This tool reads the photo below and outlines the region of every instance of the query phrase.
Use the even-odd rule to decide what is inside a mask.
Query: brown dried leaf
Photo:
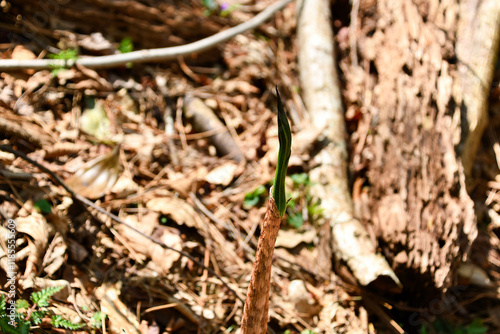
[[[145,255],[153,261],[163,273],[168,273],[173,264],[180,258],[180,254],[172,251],[152,242],[147,238],[128,228],[120,226],[119,230],[121,235],[127,242],[126,246],[130,247],[137,253]],[[169,229],[163,226],[158,226],[158,222],[159,214],[155,213],[148,213],[142,217],[141,224],[136,216],[127,216],[125,221],[145,234],[153,236],[157,240],[170,247],[180,250],[182,249],[182,241],[179,235],[173,232]]]
[[[302,243],[308,244],[314,242],[317,238],[315,230],[310,230],[303,233],[299,233],[298,231],[294,230],[280,230],[277,239],[275,247],[282,247],[290,249],[295,247]]]
[[[160,198],[155,198],[146,203],[146,207],[151,210],[171,217],[177,224],[181,225],[183,224],[189,227],[193,227],[201,230],[203,227],[203,221],[199,217],[193,207],[183,200],[176,197],[158,197]]]
[[[115,333],[141,334],[139,329],[140,325],[136,317],[119,298],[121,291],[121,281],[113,285],[108,283],[104,284],[97,289],[95,295],[101,302],[101,311],[106,314],[109,320],[109,328],[110,332]]]
[[[28,240],[29,254],[26,267],[25,276],[30,274],[33,270],[33,266],[39,267],[44,257],[49,235],[48,230],[48,225],[44,217],[36,213],[35,213],[27,217],[21,217],[17,218],[17,233],[24,233],[29,236]]]
[[[213,184],[227,186],[230,184],[234,177],[235,172],[237,168],[237,164],[233,162],[227,162],[215,168],[206,175],[205,178],[206,181]]]
[[[67,246],[64,239],[61,234],[57,234],[52,241],[51,244],[56,246],[50,247],[51,251],[50,253],[46,254],[43,260],[43,264],[42,264],[44,271],[47,275],[51,276],[58,270],[59,270],[62,265],[66,260],[66,254]]]

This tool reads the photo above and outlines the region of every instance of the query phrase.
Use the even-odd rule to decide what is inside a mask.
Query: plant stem
[[[273,197],[271,194],[268,204],[264,220],[262,232],[258,243],[257,250],[246,301],[242,321],[240,334],[262,334],[266,333],[268,320],[269,298],[271,275],[271,271],[274,248],[281,222],[281,217]]]

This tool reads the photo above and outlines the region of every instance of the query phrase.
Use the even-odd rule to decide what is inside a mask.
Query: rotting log
[[[363,219],[365,223],[372,226],[386,257],[402,282],[411,304],[428,305],[429,301],[440,296],[453,282],[454,268],[466,258],[477,233],[474,204],[466,190],[464,165],[472,165],[473,149],[466,163],[457,151],[470,134],[468,121],[467,102],[458,101],[454,87],[465,82],[461,76],[460,39],[468,34],[457,32],[461,18],[458,0],[437,5],[437,1],[398,1],[380,0],[376,2],[360,1],[359,12],[355,13],[358,25],[351,25],[348,34],[354,36],[355,44],[340,40],[341,66],[348,83],[345,90],[347,108],[352,111],[359,111],[361,115],[354,145],[359,160],[353,170],[364,171],[358,176],[366,178],[369,212]],[[466,1],[462,4],[468,7],[477,22],[482,21],[482,11],[471,4],[476,3],[493,8],[493,1]],[[359,62],[352,62],[352,53],[359,57]],[[484,45],[496,45],[494,41],[484,41]],[[493,38],[494,34],[486,34],[482,38]],[[479,114],[475,122],[484,122]],[[479,126],[474,136],[481,136]],[[484,100],[484,94],[474,97]],[[480,107],[474,108],[476,112],[481,113]],[[472,64],[475,51],[469,60]],[[488,87],[490,83],[482,82]]]

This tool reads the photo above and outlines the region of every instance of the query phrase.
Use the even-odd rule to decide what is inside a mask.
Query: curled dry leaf
[[[27,234],[29,253],[26,266],[25,276],[33,272],[33,267],[39,267],[44,257],[48,241],[49,234],[48,231],[48,224],[43,216],[35,213],[27,217],[21,217],[17,218],[17,232]]]
[[[301,243],[308,244],[314,242],[317,238],[315,230],[310,230],[303,233],[299,233],[298,231],[294,230],[281,230],[278,235],[275,247],[283,247],[289,249],[294,248]]]
[[[138,192],[139,188],[138,184],[133,181],[132,178],[128,177],[129,176],[122,175],[114,185],[111,190],[111,192],[115,194],[117,199],[118,198],[125,198],[130,195],[137,193]]]
[[[147,202],[146,207],[151,210],[169,216],[178,224],[199,229],[201,232],[203,229],[203,221],[199,217],[193,207],[183,200],[176,197],[158,197],[160,198],[155,198]]]
[[[106,314],[109,320],[109,325],[108,330],[113,333],[141,334],[139,327],[140,327],[139,322],[136,317],[120,299],[121,282],[117,282],[116,284],[105,283],[96,290],[95,295],[101,302],[101,311]]]
[[[51,251],[45,255],[42,266],[44,271],[47,275],[52,276],[62,265],[66,260],[66,255],[67,246],[61,234],[56,234],[56,235],[51,242],[53,246],[49,248]]]
[[[80,128],[87,133],[95,137],[100,140],[109,139],[110,135],[110,122],[104,109],[103,102],[99,100],[95,100],[93,103],[93,107],[85,110],[82,114],[80,118]],[[92,104],[91,100],[88,104]]]
[[[85,164],[82,168],[66,181],[67,185],[74,191],[82,196],[94,199],[103,196],[107,191],[113,187],[117,180],[120,172],[119,157],[119,150],[120,146],[118,145],[112,152],[102,157],[99,157]]]
[[[205,180],[210,183],[218,185],[228,186],[234,178],[235,172],[237,168],[237,164],[233,162],[227,162],[217,167],[211,171],[205,176]]]
[[[66,280],[62,279],[58,280],[53,280],[48,278],[36,277],[33,275],[31,275],[25,279],[20,280],[20,284],[23,290],[32,289],[39,291],[48,288],[63,286],[65,287],[53,295],[55,299],[61,300],[62,301],[66,301],[71,294],[71,290],[70,283]]]
[[[131,247],[136,252],[144,255],[151,259],[156,266],[164,273],[168,273],[173,264],[180,258],[180,254],[171,250],[166,249],[159,245],[152,242],[148,239],[134,231],[128,228],[119,227],[120,234],[127,242],[126,246]],[[170,247],[180,250],[182,249],[182,241],[179,235],[174,233],[169,229],[163,226],[158,225],[159,213],[148,213],[142,217],[141,224],[136,216],[127,216],[125,221],[145,234],[151,235],[159,241]]]
[[[321,306],[315,300],[312,295],[307,289],[304,281],[300,280],[293,280],[290,284],[288,288],[288,299],[292,304],[296,313],[303,317],[310,317],[316,314],[321,310]]]
[[[189,96],[186,99],[184,107],[186,118],[192,121],[195,131],[200,132],[208,132],[206,131],[217,132],[208,138],[211,143],[215,146],[220,156],[228,155],[234,160],[240,162],[243,157],[239,147],[224,124],[219,119],[215,114],[201,99]]]

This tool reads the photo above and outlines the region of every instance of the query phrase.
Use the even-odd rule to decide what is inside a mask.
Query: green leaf
[[[49,54],[49,56],[48,57],[52,59],[71,60],[76,60],[78,57],[78,51],[75,49],[69,49],[65,50],[61,50],[58,54]]]
[[[31,294],[31,300],[40,307],[47,307],[49,304],[49,300],[51,296],[60,291],[66,286],[64,285],[60,285],[62,286],[50,287],[42,290],[38,292],[35,292]]]
[[[0,333],[11,334],[29,334],[30,326],[31,328],[30,322],[26,321],[18,316],[20,315],[18,314],[17,313],[14,321],[16,322],[16,327],[12,326],[9,322],[11,321],[11,319],[5,315],[0,317]]]
[[[43,318],[47,315],[47,311],[45,310],[40,310],[36,311],[33,311],[31,314],[31,318],[34,325],[38,325],[41,323],[42,323]]]
[[[244,206],[247,208],[252,207],[258,204],[260,199],[261,195],[265,194],[267,188],[263,185],[261,185],[251,192],[245,194],[244,201]]]
[[[34,208],[39,212],[44,214],[48,214],[51,213],[51,206],[49,202],[45,199],[41,199],[34,203]]]
[[[134,49],[134,45],[132,40],[130,37],[126,37],[120,42],[119,49],[120,53],[128,53],[133,51]]]
[[[481,320],[482,319],[475,318],[467,327],[466,325],[465,332],[468,334],[483,334],[487,332],[488,330],[489,329],[485,326],[483,324]]]
[[[23,310],[24,308],[25,312],[30,306],[28,301],[23,299],[20,299],[16,301],[16,305],[15,306],[16,310]]]
[[[288,217],[288,223],[293,227],[298,229],[302,227],[304,222],[304,220],[302,214],[303,213],[297,213],[295,214],[289,214]]]
[[[77,324],[63,318],[59,315],[52,316],[51,323],[54,327],[59,328],[63,328],[67,329],[74,330],[80,329],[84,325],[82,324]]]
[[[279,145],[278,158],[273,190],[273,196],[281,216],[284,214],[286,207],[285,180],[289,160],[291,153],[291,145],[292,141],[290,128],[282,102],[277,88],[276,88],[278,103],[278,129]]]
[[[298,185],[307,185],[310,183],[309,176],[307,173],[297,173],[299,174],[294,174],[290,175],[290,177],[295,184]]]
[[[2,294],[0,294],[0,316],[4,314],[5,314],[6,310],[6,303],[5,296]]]
[[[103,319],[105,320],[107,316],[106,315],[106,314],[100,311],[98,311],[94,313],[91,319],[91,324],[89,325],[93,328],[101,328]]]

